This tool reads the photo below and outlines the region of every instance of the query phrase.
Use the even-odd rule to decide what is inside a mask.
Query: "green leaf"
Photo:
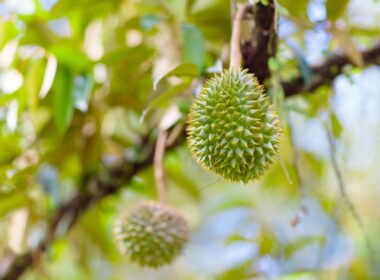
[[[327,0],[326,5],[327,17],[330,21],[334,21],[343,15],[349,2],[349,0]]]
[[[235,265],[228,269],[225,269],[214,277],[215,280],[227,280],[246,279],[251,279],[249,270],[251,263],[244,263],[240,265],[239,266]]]
[[[53,7],[50,12],[52,17],[56,18],[68,15],[79,11],[81,15],[85,17],[85,18],[90,16],[99,17],[103,16],[109,13],[117,8],[121,1],[122,0],[115,0],[111,1],[107,0],[99,0],[95,2],[91,0],[67,0],[63,1],[58,1]]]
[[[364,66],[363,57],[355,43],[353,42],[352,38],[349,33],[348,34],[346,30],[343,30],[339,29],[334,26],[332,26],[330,30],[333,37],[337,42],[340,47],[348,58],[350,59],[353,64],[359,67],[363,67]]]
[[[335,138],[339,138],[342,132],[343,128],[340,122],[335,113],[331,113],[333,114],[330,114],[330,119],[333,135]]]
[[[181,21],[182,21],[185,19],[187,11],[188,4],[189,0],[165,0],[167,1],[163,1],[163,2],[169,11],[175,16],[176,20]]]
[[[13,21],[9,20],[3,20],[1,21],[0,22],[0,49],[1,49],[8,43],[18,35],[18,31]]]
[[[201,30],[203,35],[208,41],[212,41],[221,44],[226,42],[230,38],[231,30],[231,16],[230,1],[212,0],[195,0],[192,4],[189,12],[188,21],[195,24]]]
[[[58,68],[57,73],[53,85],[53,112],[54,120],[57,126],[60,133],[64,133],[70,124],[73,116],[74,108],[74,77],[70,70],[63,66]]]
[[[203,67],[204,55],[204,41],[203,36],[199,29],[195,25],[189,24],[182,24],[183,46],[184,63],[192,63],[196,65],[200,71]]]
[[[49,28],[48,23],[40,19],[34,18],[25,18],[26,28],[27,28],[25,33],[20,39],[20,43],[23,45],[27,44],[43,46],[44,47],[49,47],[60,42],[61,39]]]
[[[91,64],[91,62],[87,56],[87,55],[77,48],[72,45],[74,44],[63,43],[62,44],[54,45],[50,50],[56,57],[58,61],[58,64],[62,64],[70,68],[75,71],[82,71],[88,68]]]
[[[39,101],[39,97],[38,95],[42,84],[44,69],[45,71],[45,63],[43,60],[39,59],[40,60],[31,60],[27,72],[25,76],[25,80],[22,89],[25,93],[25,96],[27,96],[30,109],[33,111],[37,108]]]
[[[296,46],[292,44],[289,44],[290,47],[293,51],[296,57],[298,66],[301,72],[301,74],[306,86],[310,85],[312,81],[313,75],[313,73],[301,50]]]
[[[13,193],[6,194],[2,194],[0,197],[0,217],[2,217],[8,213],[27,204],[28,200],[27,196],[22,192],[11,192]]]
[[[270,69],[272,72],[276,72],[280,70],[282,66],[279,60],[273,57],[270,57],[268,63],[268,65]]]
[[[296,272],[281,276],[280,276],[279,280],[310,280],[315,279],[313,272]]]
[[[140,121],[143,122],[147,114],[153,109],[165,103],[170,100],[170,98],[176,95],[180,92],[184,90],[189,87],[189,84],[190,83],[186,82],[172,87],[168,90],[162,94],[153,99],[149,105],[145,108],[141,116]]]
[[[313,178],[320,178],[323,176],[324,168],[325,166],[323,161],[315,155],[309,152],[305,151],[303,151],[301,156],[302,156],[301,160],[303,163],[303,168],[309,170],[310,173],[309,176],[313,176]],[[310,184],[312,183],[318,185],[318,180],[315,181],[317,182],[309,182]]]
[[[5,135],[1,135],[0,140],[0,146],[2,147],[0,151],[0,165],[12,162],[21,152],[22,150],[20,146],[20,139],[17,135],[13,134],[9,134]]]
[[[320,112],[321,110],[325,110],[328,108],[329,104],[329,99],[331,91],[331,90],[330,86],[321,86],[313,93],[303,95],[308,104],[308,117],[313,117],[317,116]]]
[[[307,0],[296,1],[292,0],[278,0],[279,4],[287,10],[291,16],[303,19],[307,19],[307,9],[309,1]]]
[[[184,63],[177,66],[173,69],[171,70],[167,73],[163,75],[156,77],[153,82],[153,86],[154,90],[156,90],[160,82],[165,79],[172,76],[187,76],[194,77],[198,75],[199,73],[198,68],[196,65],[188,63]]]
[[[153,54],[153,49],[149,48],[144,45],[132,48],[128,47],[123,47],[112,50],[104,54],[103,58],[100,61],[98,61],[110,66],[115,67],[119,64],[128,65],[130,68],[131,66],[129,65],[137,63],[141,64],[141,60],[145,60],[145,59]]]

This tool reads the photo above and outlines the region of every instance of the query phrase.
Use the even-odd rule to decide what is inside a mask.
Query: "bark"
[[[261,84],[265,85],[267,80],[269,79],[271,75],[268,63],[270,57],[275,56],[277,41],[276,23],[277,25],[276,14],[276,4],[274,0],[270,0],[267,6],[260,3],[256,4],[253,9],[254,19],[251,32],[252,36],[250,40],[243,43],[242,48],[242,52],[244,63],[244,68],[248,69],[250,73],[254,73]]]
[[[306,85],[301,75],[289,81],[282,82],[282,84],[285,94],[287,97],[307,92],[312,92],[321,86],[327,84],[331,83],[336,77],[342,73],[345,65],[351,64],[350,59],[346,56],[339,54],[335,54],[328,58],[326,61],[319,65],[311,67],[313,75],[312,82],[308,85]],[[371,48],[362,52],[361,54],[363,59],[364,65],[380,64],[380,43],[375,45]]]

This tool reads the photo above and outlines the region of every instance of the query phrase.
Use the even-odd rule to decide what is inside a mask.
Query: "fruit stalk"
[[[240,6],[233,19],[232,32],[230,44],[230,68],[233,69],[239,69],[241,66],[242,57],[240,44],[241,28],[241,24],[247,12],[251,11],[253,6],[252,5],[252,4],[247,3],[245,5],[241,6]]]
[[[166,143],[168,132],[165,130],[160,130],[159,133],[155,148],[154,159],[154,172],[156,184],[157,191],[159,196],[159,199],[162,204],[166,204],[168,202],[167,201],[164,176],[163,165],[163,160]]]

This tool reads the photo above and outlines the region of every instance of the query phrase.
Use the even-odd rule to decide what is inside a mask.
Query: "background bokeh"
[[[329,279],[380,279],[379,255],[380,211],[380,66],[364,67],[360,60],[360,51],[370,48],[380,39],[380,0],[278,0],[278,55],[269,61],[272,74],[268,92],[280,113],[284,134],[279,160],[262,179],[246,185],[226,183],[201,169],[193,160],[185,143],[165,153],[164,163],[169,201],[187,216],[192,228],[192,238],[183,255],[174,264],[155,270],[138,267],[117,251],[112,236],[113,221],[119,212],[140,199],[157,199],[152,165],[146,168],[116,193],[105,197],[88,208],[68,232],[70,219],[63,219],[57,228],[57,238],[21,279],[60,279],[203,280],[275,279],[288,280]],[[85,175],[99,174],[107,176],[106,169],[122,160],[131,161],[143,156],[144,151],[136,153],[136,147],[149,132],[155,132],[165,114],[165,126],[183,128],[191,99],[200,89],[204,80],[228,66],[228,48],[231,25],[231,2],[223,0],[2,0],[0,7],[0,275],[11,261],[10,255],[21,254],[38,245],[46,236],[49,219],[58,208],[80,191]],[[333,53],[346,54],[353,62],[331,83],[286,99],[280,82],[301,74],[305,81],[312,79],[310,65],[320,64]],[[364,227],[357,223],[339,190],[342,181]],[[342,180],[338,178],[330,157],[337,161]]]

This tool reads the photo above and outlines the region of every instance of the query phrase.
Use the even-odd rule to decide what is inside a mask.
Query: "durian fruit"
[[[203,88],[195,99],[190,110],[188,124],[188,144],[196,160],[207,170],[221,176],[225,179],[234,182],[242,181],[246,183],[261,176],[274,161],[279,148],[279,143],[282,132],[281,131],[279,119],[262,87],[258,82],[255,76],[244,70],[232,68],[208,80]]]
[[[190,232],[188,224],[183,215],[173,208],[160,203],[144,201],[125,211],[118,217],[114,230],[114,236],[121,253],[128,255],[130,260],[144,266],[156,268],[166,264],[170,264],[176,257],[180,255],[188,241]]]

